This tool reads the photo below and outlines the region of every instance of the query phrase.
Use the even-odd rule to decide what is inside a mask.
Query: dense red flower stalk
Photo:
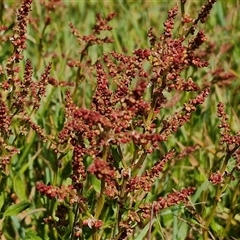
[[[214,3],[216,3],[217,0],[208,0],[208,2],[204,5],[202,7],[199,13],[197,18],[193,20],[193,22],[192,26],[188,29],[188,33],[187,34],[189,33],[194,34],[196,27],[198,23],[198,22],[205,23],[206,20],[208,16],[209,15]]]
[[[162,210],[168,207],[170,207],[180,203],[181,202],[186,204],[188,201],[188,197],[192,195],[195,191],[195,189],[194,187],[190,187],[190,188],[183,189],[179,191],[176,191],[172,193],[170,193],[165,197],[159,197],[158,200],[152,203],[141,204],[139,207],[139,210],[140,208],[142,218],[147,219],[145,218],[150,218],[152,209],[154,214],[157,214]]]
[[[32,87],[34,84],[32,78],[33,73],[33,69],[31,63],[29,59],[26,60],[24,75],[23,79],[19,84],[19,90],[16,90],[16,94],[13,96],[14,100],[15,101],[11,104],[19,111],[23,111],[25,105],[26,106],[30,106],[32,103],[30,97],[30,91]]]
[[[218,171],[216,172],[211,174],[208,180],[214,184],[219,184],[223,182],[224,178],[223,179],[223,174],[222,174]]]
[[[58,135],[58,149],[71,149],[73,153],[71,160],[71,172],[70,177],[72,182],[71,189],[64,187],[47,186],[40,182],[36,188],[43,194],[50,198],[56,198],[68,202],[68,198],[72,199],[71,203],[76,203],[75,199],[80,199],[87,209],[80,208],[81,219],[79,225],[79,230],[74,233],[82,236],[82,230],[87,227],[93,229],[94,233],[105,224],[104,219],[104,209],[108,207],[108,201],[116,205],[118,209],[118,219],[122,220],[118,223],[119,239],[126,239],[129,233],[133,231],[132,225],[142,223],[151,216],[151,210],[155,214],[166,208],[181,203],[187,203],[188,197],[194,193],[195,188],[191,187],[168,194],[154,202],[145,201],[144,197],[152,191],[155,180],[160,178],[165,166],[171,160],[175,161],[189,155],[196,150],[196,146],[189,147],[179,154],[175,154],[175,150],[169,150],[159,161],[148,162],[146,171],[145,166],[148,155],[161,149],[161,143],[166,142],[170,135],[178,131],[191,117],[197,106],[202,104],[210,92],[210,88],[201,89],[191,77],[183,77],[183,72],[191,67],[200,68],[208,66],[207,62],[195,52],[207,40],[203,31],[199,31],[196,35],[191,38],[185,35],[173,38],[174,20],[178,13],[178,7],[176,6],[168,12],[163,32],[159,37],[155,36],[151,28],[148,33],[151,48],[136,49],[129,55],[113,51],[109,54],[104,54],[102,59],[98,59],[94,65],[96,74],[96,87],[91,99],[90,108],[80,107],[74,96],[79,83],[85,75],[80,72],[92,63],[83,60],[87,53],[87,49],[93,45],[110,42],[109,37],[99,38],[100,32],[112,30],[108,23],[116,14],[111,14],[105,18],[97,15],[97,22],[93,28],[93,33],[87,36],[82,36],[74,26],[70,24],[71,31],[81,46],[80,57],[78,61],[70,61],[69,66],[78,68],[74,93],[66,90],[65,99],[65,122],[62,130]],[[180,93],[194,91],[196,95],[183,105],[182,109],[168,116],[164,109],[172,107],[178,104],[178,99],[167,102],[166,92]],[[55,81],[49,77],[51,65],[48,65],[41,78],[39,94],[39,100],[45,93],[46,84],[50,82],[55,86]],[[197,23],[208,15],[210,4],[199,15],[197,22],[193,20],[194,28]],[[135,197],[140,197],[143,204],[135,211],[133,204],[139,205]],[[40,131],[33,124],[34,131]],[[31,69],[26,66],[26,72]],[[64,221],[58,224],[64,225]]]
[[[2,95],[0,92],[0,133],[9,133],[9,130],[11,118],[10,117],[5,103],[2,99]]]
[[[80,202],[80,200],[76,192],[76,191],[72,185],[58,187],[54,186],[49,186],[44,184],[44,183],[38,182],[40,183],[37,183],[36,187],[39,192],[46,195],[49,198],[55,198],[59,200],[57,201],[64,202],[65,198],[69,197],[69,201],[71,204]]]
[[[225,114],[225,109],[223,103],[220,102],[217,107],[218,107],[218,111],[217,112],[221,122],[218,126],[221,130],[221,144],[225,143],[229,146],[236,146],[234,147],[240,146],[240,133],[238,133],[235,135],[234,136],[230,135],[230,127],[227,121],[228,119],[228,117],[226,113]]]
[[[10,40],[14,46],[15,48],[15,52],[13,56],[12,55],[12,60],[18,62],[23,59],[22,52],[26,47],[25,43],[26,41],[26,34],[28,19],[28,15],[31,9],[31,6],[32,0],[24,0],[21,7],[18,9],[17,16],[17,25],[14,30],[16,32],[15,33]]]
[[[168,38],[170,38],[172,35],[172,30],[174,27],[174,19],[175,19],[178,12],[178,7],[176,4],[175,7],[168,11],[168,17],[164,24],[164,36]]]
[[[161,160],[155,163],[153,167],[149,170],[147,171],[141,176],[132,177],[128,182],[126,188],[127,191],[131,192],[141,189],[147,192],[149,192],[150,191],[155,179],[159,177],[160,173],[162,172],[165,165],[169,160],[173,158],[175,151],[173,150],[169,152],[161,159]]]

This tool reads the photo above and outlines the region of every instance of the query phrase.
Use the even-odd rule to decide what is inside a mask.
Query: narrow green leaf
[[[92,185],[94,189],[97,193],[100,193],[101,189],[101,181],[98,179],[93,175],[90,176],[92,177],[90,177]]]
[[[28,201],[23,201],[18,204],[16,204],[9,206],[3,214],[4,217],[17,215],[18,214],[25,210],[26,209],[31,205]]]
[[[201,193],[207,189],[209,185],[209,181],[207,179],[197,190],[196,192],[191,199],[192,203],[195,203],[199,197]]]
[[[30,229],[28,230],[27,230],[25,234],[25,238],[23,239],[28,240],[42,240],[42,238],[38,237],[36,232]]]
[[[66,179],[70,176],[72,169],[71,163],[69,160],[66,165],[64,167],[62,171],[61,178],[65,180]]]
[[[147,239],[145,237],[149,230],[150,223],[148,223],[143,229],[140,233],[135,239],[136,240],[140,240]],[[156,220],[157,219],[155,219],[152,220],[152,226],[153,224]]]
[[[0,210],[1,210],[4,203],[4,196],[2,192],[0,195]]]
[[[25,181],[21,179],[19,175],[17,175],[14,177],[13,184],[14,190],[19,199],[23,201],[23,200],[27,200],[26,189]]]

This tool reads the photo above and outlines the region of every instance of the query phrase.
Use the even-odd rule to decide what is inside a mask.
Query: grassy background
[[[205,216],[210,211],[216,188],[207,181],[210,173],[219,169],[224,152],[223,146],[218,145],[220,137],[216,109],[218,101],[223,102],[230,117],[229,122],[234,133],[239,130],[240,105],[239,84],[240,27],[239,22],[240,4],[238,0],[227,1],[221,0],[216,3],[206,23],[201,26],[205,31],[211,45],[209,59],[210,65],[202,70],[185,72],[186,76],[190,76],[202,86],[213,79],[211,72],[220,67],[226,72],[234,73],[236,77],[233,81],[221,84],[212,84],[210,96],[201,108],[197,109],[190,122],[183,127],[162,146],[160,150],[149,157],[149,162],[155,161],[168,150],[174,148],[180,151],[189,146],[198,144],[198,150],[191,155],[167,167],[162,180],[156,183],[156,190],[161,196],[172,191],[172,187],[177,190],[187,186],[195,186],[198,190],[191,200],[200,216]],[[25,59],[30,59],[34,69],[34,79],[38,80],[49,62],[54,63],[50,75],[60,81],[74,82],[77,69],[67,66],[68,60],[79,60],[79,53],[82,48],[71,33],[68,23],[72,22],[82,35],[86,35],[90,33],[95,22],[95,15],[99,13],[104,16],[111,12],[117,12],[116,18],[112,20],[110,24],[113,28],[113,32],[105,34],[114,38],[114,43],[101,46],[94,46],[89,49],[87,57],[94,63],[102,54],[113,51],[131,54],[134,49],[148,47],[147,30],[152,27],[155,33],[161,34],[168,10],[178,1],[125,1],[61,1],[54,10],[50,8],[50,1],[34,1],[27,33],[27,48],[24,53]],[[18,120],[12,125],[14,134],[8,142],[13,143],[16,136],[15,146],[19,148],[21,152],[13,158],[8,172],[2,173],[0,206],[2,213],[12,203],[16,203],[23,200],[30,200],[32,204],[24,223],[18,220],[23,216],[10,218],[5,221],[3,229],[7,239],[16,239],[30,226],[38,226],[37,233],[43,239],[48,239],[46,226],[40,224],[45,213],[43,206],[47,206],[47,213],[53,211],[53,204],[45,198],[40,197],[35,188],[35,183],[40,180],[54,185],[58,185],[70,183],[68,176],[71,170],[70,165],[71,151],[62,160],[63,167],[60,171],[57,167],[57,156],[50,148],[50,141],[43,143],[32,130],[27,131],[26,136],[19,136],[20,126]],[[198,226],[198,220],[188,216],[183,207],[180,206],[166,210],[155,219],[152,235],[152,239],[185,239],[187,235],[191,239],[191,231],[194,239],[202,239],[193,228]],[[63,125],[63,113],[65,88],[48,86],[47,95],[43,100],[40,109],[32,115],[32,119],[45,130],[47,134],[57,136]],[[227,236],[237,239],[240,233],[239,196],[235,202],[234,209],[232,203],[239,188],[239,175],[230,183],[218,207],[215,220],[211,224],[212,233],[218,240],[218,236],[223,230],[232,213],[230,230]],[[84,72],[85,79],[79,85],[75,100],[78,105],[88,106],[96,83],[94,68],[91,72]],[[20,5],[20,1],[2,1],[5,7],[1,9],[1,24],[8,26],[9,30],[3,34],[9,36],[13,33],[12,29],[16,20],[14,12]],[[0,46],[0,63],[4,64],[13,51],[11,44],[3,41]],[[188,1],[186,12],[195,18],[201,6],[206,1]],[[180,97],[179,101],[165,114],[171,114],[173,110],[179,110],[190,95],[186,94]],[[147,228],[139,231],[133,239],[144,239]],[[46,17],[50,17],[51,21],[50,26],[45,26]],[[229,172],[234,165],[232,158],[228,167]],[[23,62],[20,77],[24,73]],[[176,23],[176,36],[178,33],[178,23]],[[169,95],[169,101],[174,96]],[[156,196],[149,195],[154,200]]]

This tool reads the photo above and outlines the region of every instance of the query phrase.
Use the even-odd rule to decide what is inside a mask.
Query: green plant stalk
[[[3,22],[3,18],[4,4],[4,0],[0,0],[0,20],[1,24]]]
[[[103,191],[104,193],[105,187],[105,180],[103,179],[101,179],[101,192],[99,198],[98,205],[95,213],[94,218],[98,219],[101,213],[104,206],[105,201],[105,197]]]
[[[219,184],[217,187],[216,194],[215,196],[213,205],[209,216],[207,219],[207,220],[204,225],[204,240],[207,240],[208,238],[208,232],[207,230],[215,215],[216,210],[218,203],[220,200],[222,194],[225,190],[227,187],[230,180],[230,177],[224,184],[222,188],[221,187]],[[220,170],[220,174],[223,174],[225,171],[227,167],[228,162],[231,157],[232,154],[237,150],[238,146],[237,146],[230,151],[228,151],[226,156],[224,160],[224,162]]]
[[[137,163],[133,166],[132,171],[132,176],[136,176],[140,167],[141,167],[145,159],[146,159],[147,153],[145,150],[141,155]],[[151,147],[149,146],[151,145],[147,144],[148,147]]]
[[[157,97],[153,96],[152,97],[152,101],[151,108],[147,117],[147,119],[145,123],[145,131],[147,131],[151,123],[154,118],[155,114],[154,113],[154,109],[155,111],[157,101]],[[132,171],[132,176],[136,176],[137,175],[137,171],[141,166],[146,158],[147,154],[146,150],[150,148],[151,145],[149,144],[147,144],[144,148],[143,152],[140,157],[137,163],[133,166]]]
[[[105,189],[105,180],[103,179],[101,179],[101,192],[99,198],[98,204],[94,217],[96,219],[98,219],[104,207],[105,201],[104,191]],[[96,229],[93,233],[93,240],[97,240],[100,239],[97,231]]]
[[[75,86],[72,96],[73,100],[76,100],[78,87],[79,83],[80,83],[82,78],[83,78],[83,75],[81,74],[82,68],[79,66],[77,70],[77,72],[75,82]],[[89,41],[81,52],[79,61],[82,62],[83,59],[89,47],[90,47],[90,44]]]
[[[227,222],[221,235],[222,238],[224,238],[229,230],[232,220],[234,216],[234,207],[236,206],[239,199],[238,198],[240,192],[239,189],[238,184],[239,186],[239,180],[234,190],[234,193],[232,198],[232,202],[230,210],[230,214],[228,216]]]
[[[105,180],[103,179],[101,179],[101,191],[99,199],[98,204],[95,215],[93,216],[97,219],[98,219],[101,213],[104,206],[105,200],[104,192],[105,188]],[[102,157],[104,161],[106,161],[108,153],[109,148],[108,147],[104,147],[103,152],[103,157]]]
[[[46,21],[42,30],[38,46],[38,51],[39,53],[38,58],[37,69],[40,69],[40,67],[42,60],[42,56],[43,42],[44,36],[46,29],[49,24],[47,24]]]
[[[74,238],[74,228],[76,224],[79,212],[79,205],[77,205],[75,214],[74,215],[74,219],[72,222],[72,214],[73,213],[69,212],[70,217],[69,215],[70,221],[70,225],[72,225],[71,237],[70,240],[73,240]]]

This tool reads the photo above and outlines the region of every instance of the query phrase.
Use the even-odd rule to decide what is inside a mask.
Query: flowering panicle
[[[214,3],[216,3],[217,0],[208,0],[208,2],[204,5],[202,7],[198,15],[197,19],[195,19],[194,23],[196,24],[199,20],[202,24],[203,23],[205,22],[208,15],[209,15]]]
[[[73,140],[72,142],[73,146],[75,144],[73,153],[72,164],[72,173],[70,177],[71,177],[73,184],[74,188],[78,190],[82,190],[83,186],[83,183],[86,178],[86,170],[83,162],[83,158],[86,154],[87,152],[84,147],[83,147],[79,144],[73,143]]]
[[[223,182],[224,178],[223,179],[224,175],[225,174],[221,174],[220,171],[216,171],[218,172],[213,173],[209,176],[208,180],[214,184],[219,184]]]
[[[26,60],[24,75],[23,79],[19,84],[19,89],[16,89],[15,94],[13,97],[14,99],[12,105],[13,106],[19,111],[23,111],[25,105],[28,106],[32,105],[31,104],[30,94],[30,90],[34,83],[33,82],[32,77],[33,73],[33,69],[31,63],[29,59]]]
[[[56,0],[50,1],[44,0],[40,0],[41,5],[45,6],[48,11],[53,11],[55,10],[56,12],[56,9],[62,7],[60,6],[64,7],[64,2],[61,0]]]
[[[170,160],[174,161],[189,155],[196,150],[194,146],[187,148],[180,155],[175,155],[175,151],[171,150],[158,161],[148,163],[149,170],[144,169],[147,156],[160,148],[160,144],[168,140],[169,136],[190,120],[191,115],[199,104],[203,104],[211,89],[207,88],[200,91],[200,87],[195,83],[191,77],[184,78],[182,72],[190,67],[199,68],[204,67],[209,64],[197,55],[196,51],[206,40],[204,32],[200,30],[191,40],[184,35],[173,39],[174,20],[179,12],[176,5],[168,14],[163,33],[158,39],[150,28],[148,34],[151,48],[135,49],[131,55],[114,52],[106,54],[94,64],[96,71],[96,86],[89,109],[85,107],[81,107],[74,103],[76,98],[67,90],[65,97],[65,120],[64,127],[58,135],[58,147],[66,147],[74,152],[71,161],[72,171],[70,177],[72,181],[71,190],[42,184],[38,184],[38,190],[43,194],[51,198],[65,199],[72,191],[81,199],[85,206],[89,206],[86,211],[81,211],[82,223],[77,234],[81,235],[82,227],[94,228],[94,232],[105,224],[102,211],[107,206],[106,201],[115,201],[119,208],[118,219],[122,219],[118,226],[119,234],[117,239],[125,239],[135,223],[139,224],[151,216],[151,209],[156,214],[163,209],[181,203],[186,203],[189,196],[194,193],[195,188],[191,187],[169,194],[165,197],[160,197],[156,202],[150,203],[142,199],[143,203],[136,212],[133,208],[134,198],[143,192],[147,195],[151,190],[156,179],[158,180],[165,166]],[[70,23],[70,28],[80,44],[84,43],[80,53],[80,61],[68,63],[73,67],[78,67],[78,73],[75,88],[77,88],[83,73],[81,71],[87,63],[83,59],[87,52],[88,47],[92,45],[109,42],[107,38],[99,38],[100,31],[111,30],[108,23],[116,14],[111,14],[105,19],[97,15],[97,22],[93,29],[93,33],[88,36],[81,36],[77,29]],[[184,104],[181,111],[177,112],[171,117],[167,118],[164,111],[167,107],[166,92],[180,92],[196,91],[196,97]],[[48,65],[42,77],[43,85],[49,82],[49,71],[52,66]],[[88,190],[95,199],[82,198],[89,195]],[[39,88],[39,95],[44,96],[43,88]],[[201,19],[208,13],[202,10]],[[95,182],[99,184],[100,191],[96,190]],[[89,217],[89,211],[95,213]],[[65,190],[67,195],[62,195]],[[172,105],[176,105],[176,101]]]
[[[179,191],[174,191],[173,193],[169,193],[165,198],[163,197],[159,197],[158,200],[150,204],[149,203],[145,203],[140,205],[139,208],[141,212],[141,216],[143,219],[150,218],[152,209],[153,209],[153,211],[154,215],[159,213],[162,210],[168,207],[170,207],[180,203],[181,202],[185,203],[185,205],[188,201],[188,197],[192,195],[195,191],[195,188],[193,187],[188,187],[190,188],[183,189]]]
[[[168,11],[168,15],[167,19],[164,24],[164,35],[167,39],[168,38],[172,37],[172,31],[174,27],[174,20],[176,17],[178,13],[178,7],[176,4],[175,7]]]
[[[105,18],[107,19],[103,19],[99,13],[96,17],[96,25],[94,25],[93,30],[93,34],[92,34],[85,36],[81,36],[81,35],[78,30],[74,27],[72,23],[69,23],[69,25],[71,29],[72,34],[77,37],[78,43],[81,45],[82,42],[85,42],[87,44],[87,48],[88,47],[92,45],[107,43],[112,43],[113,41],[112,39],[108,37],[102,38],[95,36],[98,35],[103,31],[111,31],[112,29],[112,27],[108,25],[108,22],[112,20],[115,16],[117,14],[113,13],[111,13]],[[86,48],[86,46],[85,46],[82,51],[83,52],[85,52]]]
[[[26,34],[28,19],[28,15],[31,10],[31,6],[32,0],[24,0],[21,7],[19,9],[17,13],[17,25],[14,30],[15,33],[10,40],[14,46],[15,52],[11,59],[12,61],[16,61],[16,63],[23,59],[22,51],[26,48],[25,41],[26,43]]]
[[[31,120],[30,117],[26,116],[23,116],[22,119],[27,126],[29,125],[35,132],[39,138],[45,141],[46,139],[46,135],[43,129]]]
[[[58,199],[59,202],[65,202],[63,201],[67,198],[69,198],[69,204],[78,203],[82,201],[77,194],[76,191],[72,185],[58,187],[54,186],[50,186],[43,184],[45,183],[38,182],[40,183],[37,183],[36,187],[39,192],[46,195],[49,199],[54,198]]]
[[[210,175],[208,180],[214,184],[219,184],[223,182],[225,178],[231,177],[230,178],[230,180],[235,180],[235,177],[233,176],[234,170],[239,171],[239,159],[238,154],[239,156],[240,138],[240,132],[234,135],[231,135],[230,125],[227,121],[228,119],[228,115],[226,114],[224,104],[220,102],[217,106],[217,110],[218,118],[220,119],[220,123],[218,126],[221,131],[220,133],[221,135],[220,144],[226,144],[226,155],[223,163],[222,164],[221,169],[215,172]],[[234,168],[232,170],[230,174],[226,170],[228,161],[229,161],[231,157],[235,158],[236,159],[236,163]]]
[[[202,7],[198,15],[198,17],[193,20],[192,21],[192,26],[189,28],[187,30],[186,37],[189,33],[194,34],[196,27],[198,23],[198,22],[205,23],[206,20],[208,16],[209,15],[214,3],[216,3],[217,0],[208,0],[208,2],[204,5]]]
[[[9,164],[11,159],[15,154],[19,154],[19,150],[15,147],[7,144],[4,140],[4,139],[1,135],[3,134],[0,132],[1,133],[0,138],[0,154],[1,152],[0,161],[0,168],[2,172],[7,171],[7,167]]]
[[[180,111],[174,114],[174,116],[168,120],[166,120],[163,122],[163,126],[161,131],[160,131],[162,136],[164,133],[166,138],[168,136],[172,133],[175,132],[185,123],[189,121],[191,116],[191,113],[195,111],[197,105],[202,104],[208,95],[210,91],[210,90],[208,87],[201,92],[197,96],[196,98],[192,99],[191,99],[188,101],[189,102],[184,104],[184,108]]]
[[[221,144],[222,144],[226,143],[230,148],[230,145],[234,149],[240,146],[240,133],[238,133],[235,135],[234,136],[230,135],[230,127],[227,121],[228,119],[228,117],[226,113],[225,114],[225,109],[223,103],[220,102],[217,107],[218,107],[218,112],[217,110],[218,116],[221,122],[218,126],[221,130]]]
[[[234,152],[233,157],[236,161],[236,166],[235,167],[236,171],[240,171],[240,150],[238,149]]]
[[[0,137],[3,134],[8,134],[10,130],[9,128],[10,126],[11,121],[11,117],[9,115],[7,107],[5,103],[2,98],[2,94],[0,92]]]
[[[220,67],[216,69],[212,72],[213,79],[212,80],[212,84],[218,84],[220,86],[225,86],[231,84],[234,79],[236,79],[237,75],[232,72],[227,72],[222,68]]]
[[[33,105],[34,109],[38,109],[40,105],[41,98],[45,96],[46,91],[46,87],[49,83],[50,72],[52,63],[49,63],[46,67],[43,74],[41,76],[40,81],[35,84],[34,83],[31,87],[33,99]]]
[[[116,13],[110,13],[105,19],[100,16],[100,14],[97,14],[96,17],[96,23],[93,28],[94,32],[94,33],[99,35],[101,32],[102,31],[111,31],[112,29],[112,27],[107,24],[116,16]]]
[[[172,159],[175,153],[175,151],[173,150],[171,151],[170,151],[159,161],[155,163],[153,167],[149,170],[148,170],[141,176],[132,177],[128,182],[126,188],[127,191],[130,192],[141,189],[147,192],[149,192],[150,191],[155,179],[159,177],[160,173],[162,172],[164,167],[166,163]]]

